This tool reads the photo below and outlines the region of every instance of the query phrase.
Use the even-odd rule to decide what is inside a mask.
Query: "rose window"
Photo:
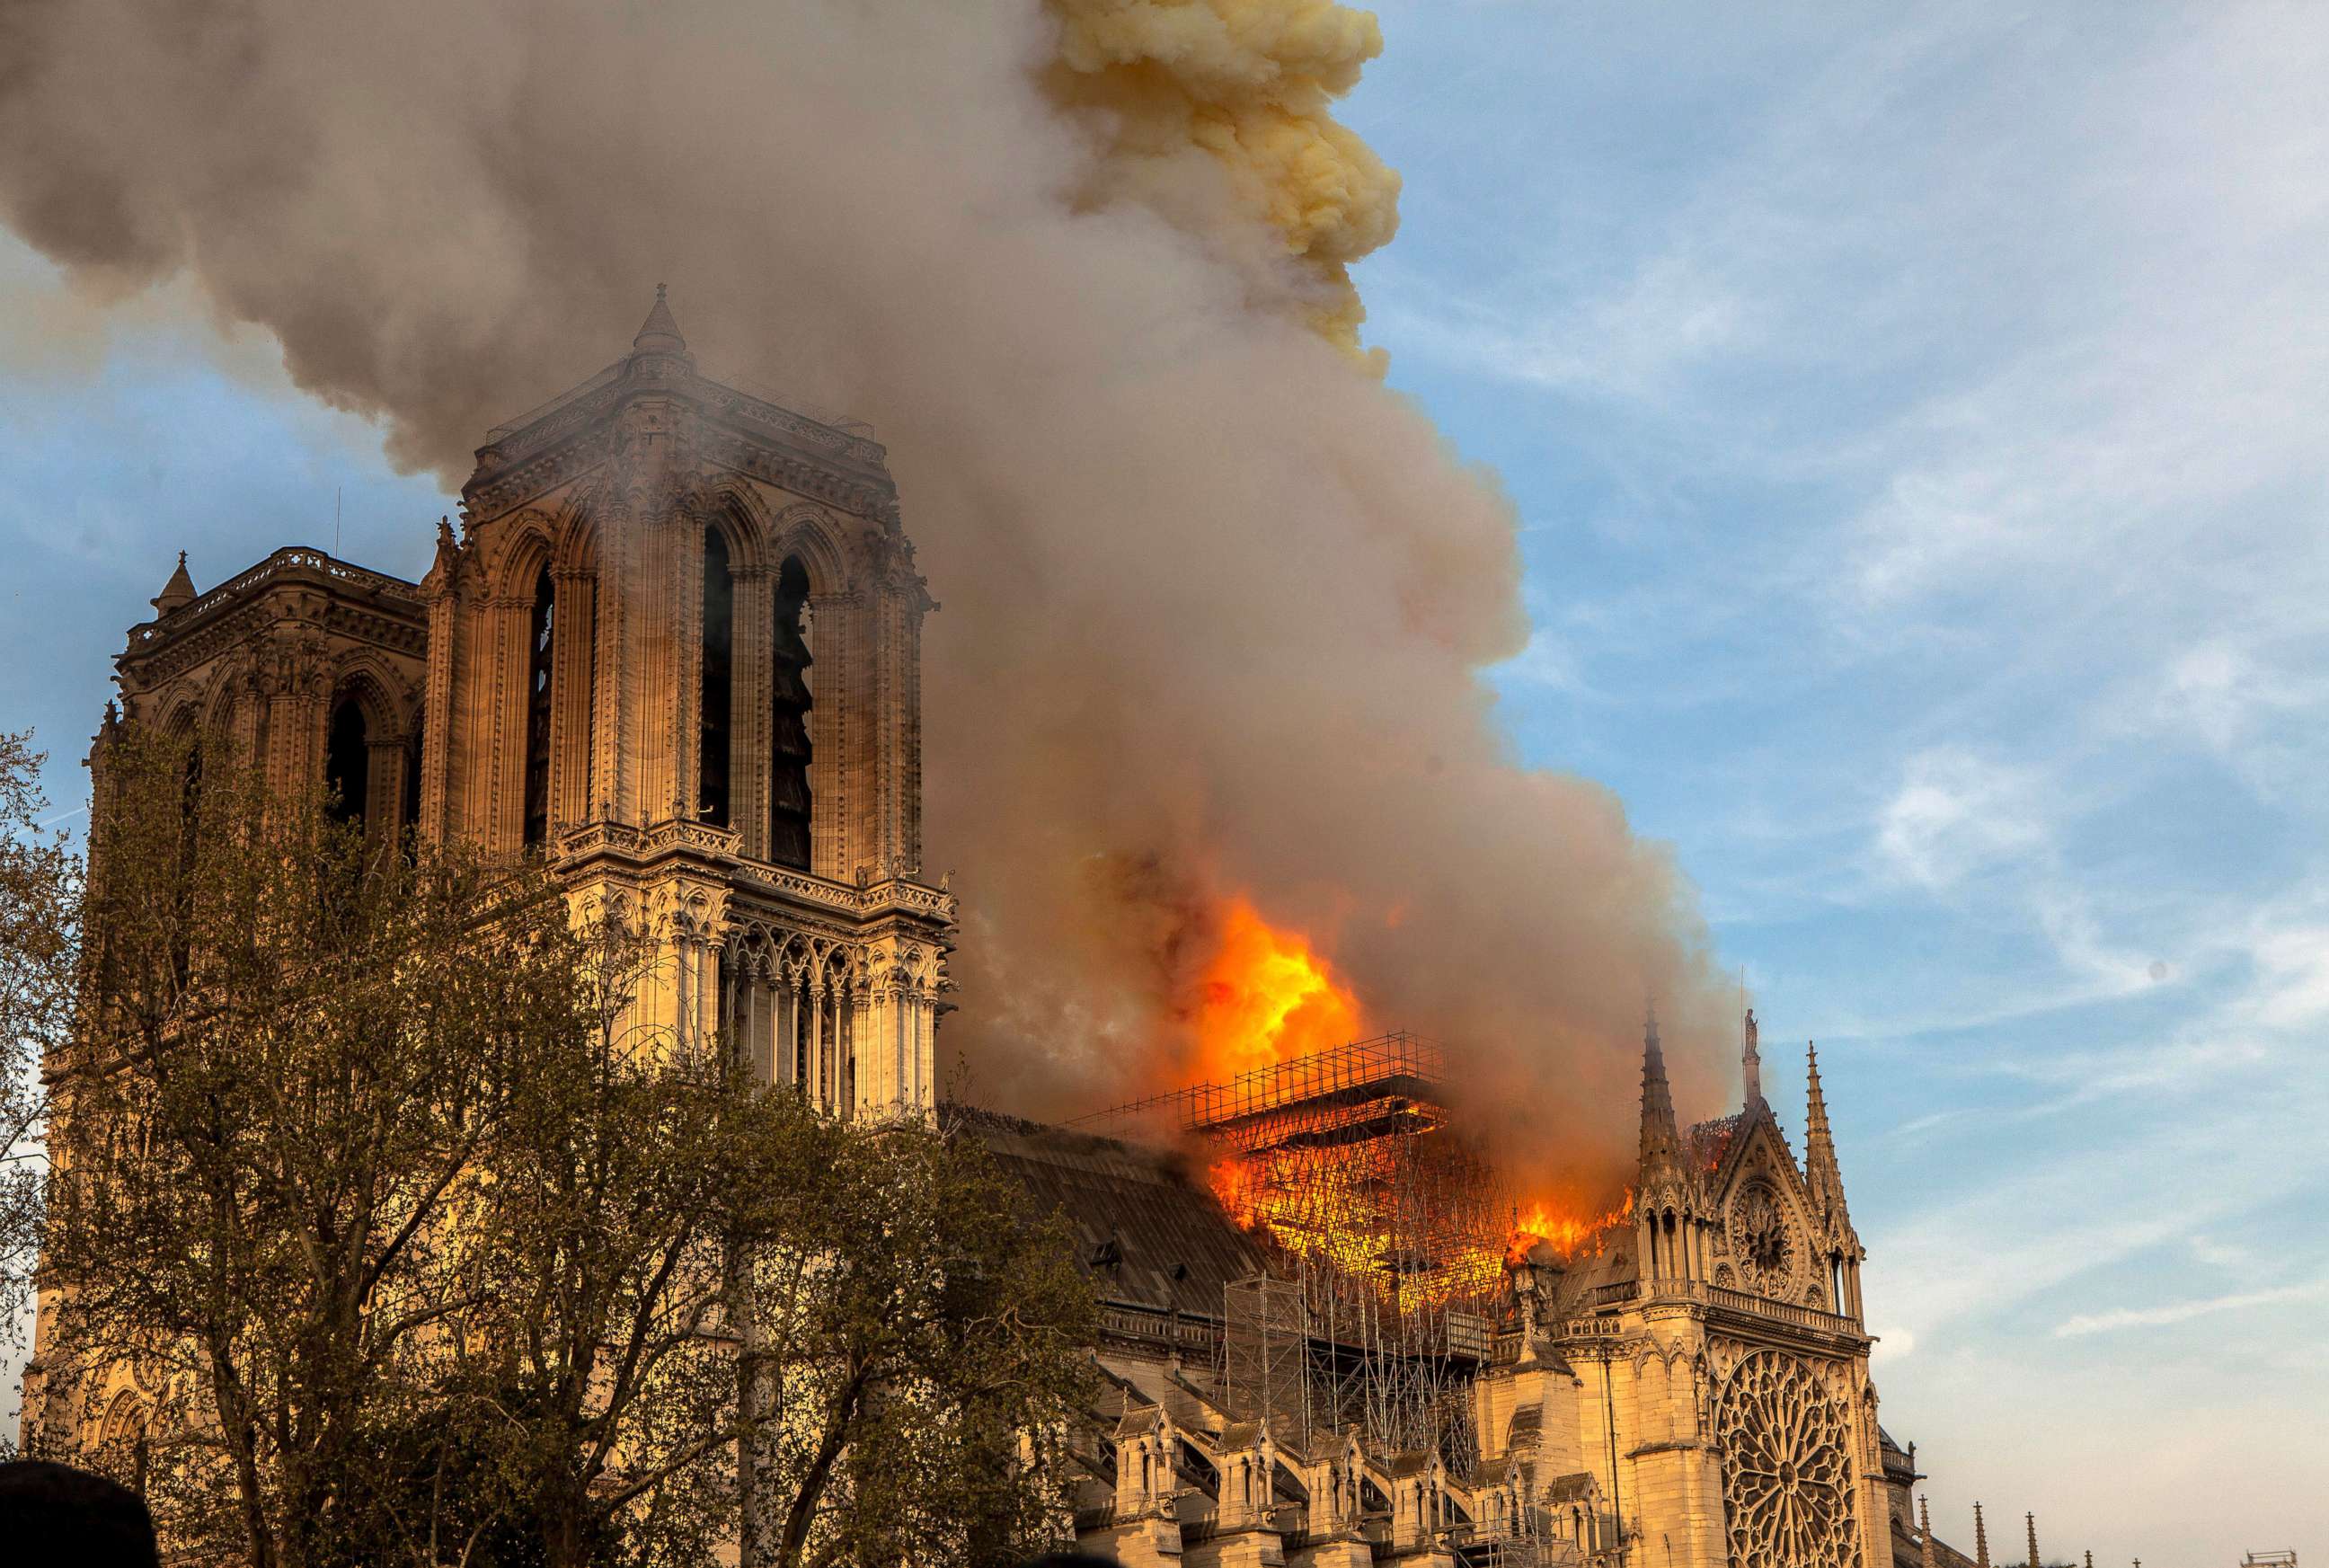
[[[1734,1201],[1730,1218],[1731,1247],[1750,1286],[1768,1293],[1775,1293],[1787,1282],[1791,1270],[1793,1251],[1788,1223],[1776,1195],[1759,1181],[1744,1188]]]
[[[1753,1353],[1733,1372],[1724,1388],[1717,1422],[1731,1563],[1738,1568],[1858,1568],[1860,1558],[1853,1500],[1853,1473],[1845,1414],[1803,1360],[1775,1352]]]

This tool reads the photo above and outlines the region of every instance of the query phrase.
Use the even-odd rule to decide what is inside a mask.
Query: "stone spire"
[[[178,555],[177,564],[161,593],[149,601],[157,611],[157,616],[166,616],[193,600],[197,595],[186,568],[186,553],[182,550]]]
[[[1646,1016],[1643,1065],[1640,1136],[1640,1173],[1645,1188],[1654,1171],[1678,1171],[1681,1163],[1679,1134],[1653,1005]]]
[[[1974,1506],[1975,1519],[1975,1559],[1976,1568],[1991,1568],[1991,1564],[1981,1504],[1977,1500]]]
[[[1814,1202],[1825,1217],[1849,1226],[1848,1213],[1817,1065],[1815,1042],[1807,1045],[1807,1107],[1806,1129],[1805,1176]]]
[[[1919,1499],[1919,1531],[1921,1539],[1929,1543],[1931,1536],[1931,1528],[1929,1519],[1929,1496],[1920,1494]]]
[[[1749,1006],[1744,1012],[1742,1065],[1744,1090],[1742,1109],[1751,1110],[1763,1102],[1759,1048],[1759,1025],[1753,1009]]]
[[[2028,1533],[2028,1568],[2041,1568],[2034,1524],[2034,1513],[2025,1513]]]
[[[658,283],[655,303],[632,345],[634,354],[655,352],[683,355],[687,354],[686,345],[667,303],[665,285]]]

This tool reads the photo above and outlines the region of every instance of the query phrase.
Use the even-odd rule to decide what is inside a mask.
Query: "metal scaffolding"
[[[1239,1217],[1266,1233],[1287,1261],[1303,1316],[1305,1428],[1359,1427],[1369,1444],[1389,1453],[1438,1448],[1452,1469],[1468,1473],[1476,1445],[1466,1397],[1472,1372],[1486,1355],[1507,1229],[1492,1173],[1451,1130],[1438,1089],[1442,1055],[1433,1044],[1399,1032],[1303,1056],[1230,1080],[1156,1095],[1082,1120],[1127,1131],[1142,1124],[1197,1136],[1220,1152],[1212,1172],[1215,1189]],[[1225,1346],[1244,1333],[1249,1342],[1223,1370],[1232,1390],[1261,1392],[1268,1373],[1253,1359],[1266,1356],[1285,1308],[1259,1300],[1225,1303]],[[1239,1330],[1240,1305],[1255,1328]]]
[[[1224,1289],[1221,1384],[1223,1407],[1237,1419],[1268,1418],[1273,1434],[1307,1451],[1310,1431],[1310,1385],[1307,1354],[1309,1334],[1306,1307],[1298,1280],[1258,1274],[1227,1283]]]

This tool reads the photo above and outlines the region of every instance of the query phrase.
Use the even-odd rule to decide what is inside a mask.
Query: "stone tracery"
[[[1758,1179],[1746,1185],[1733,1199],[1730,1212],[1730,1245],[1749,1286],[1770,1294],[1781,1293],[1795,1275],[1797,1249],[1782,1203],[1768,1184]]]
[[[1806,1360],[1779,1352],[1763,1349],[1748,1355],[1731,1374],[1720,1400],[1717,1422],[1722,1457],[1723,1496],[1731,1560],[1740,1568],[1859,1568],[1861,1558],[1853,1514],[1852,1448],[1847,1415]]]

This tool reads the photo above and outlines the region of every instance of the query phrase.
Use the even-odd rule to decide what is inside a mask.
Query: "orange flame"
[[[1268,1223],[1259,1175],[1249,1162],[1233,1157],[1218,1160],[1208,1168],[1208,1184],[1223,1209],[1241,1229],[1259,1230]]]
[[[1372,1280],[1401,1304],[1482,1295],[1507,1268],[1546,1246],[1564,1261],[1598,1250],[1608,1233],[1631,1216],[1632,1195],[1606,1214],[1594,1214],[1580,1195],[1534,1201],[1502,1238],[1494,1227],[1447,1252],[1445,1235],[1436,1254],[1410,1274],[1402,1242],[1386,1228],[1359,1151],[1319,1149],[1295,1156],[1250,1155],[1228,1157],[1211,1165],[1208,1182],[1223,1209],[1242,1227],[1266,1234],[1291,1252],[1326,1261],[1347,1278]],[[1305,934],[1273,925],[1241,895],[1222,904],[1218,921],[1219,941],[1194,989],[1193,1081],[1223,1083],[1243,1073],[1357,1040],[1367,1033],[1356,995]]]
[[[1197,1057],[1192,1081],[1225,1082],[1241,1073],[1363,1037],[1363,1014],[1353,993],[1303,934],[1271,926],[1246,898],[1232,899],[1222,911],[1218,948],[1200,980],[1196,996]]]
[[[1517,1218],[1504,1253],[1507,1266],[1518,1266],[1540,1245],[1547,1246],[1565,1262],[1583,1252],[1598,1252],[1609,1233],[1624,1225],[1632,1216],[1635,1195],[1629,1190],[1616,1207],[1598,1216],[1566,1213],[1555,1214],[1542,1202],[1532,1204],[1525,1215]]]

